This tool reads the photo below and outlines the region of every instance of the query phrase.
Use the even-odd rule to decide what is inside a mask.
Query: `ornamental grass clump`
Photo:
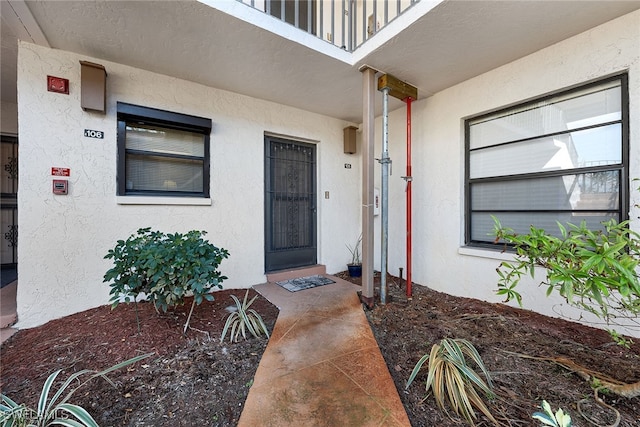
[[[462,339],[453,339],[445,338],[438,344],[434,344],[429,354],[422,357],[415,366],[407,382],[406,389],[412,384],[424,364],[428,361],[428,375],[426,385],[426,391],[432,393],[440,409],[446,412],[445,401],[447,399],[452,410],[472,425],[477,418],[474,407],[481,411],[490,421],[497,425],[498,423],[484,403],[478,392],[478,390],[490,398],[494,397],[490,375],[476,349],[469,341]],[[482,373],[486,381],[475,371],[469,365],[465,356],[469,357]]]
[[[222,281],[228,278],[222,275],[218,268],[223,259],[228,258],[229,252],[225,249],[219,248],[202,238],[207,232],[194,230],[186,233],[167,234],[147,228],[142,228],[126,240],[119,240],[114,248],[110,250],[104,258],[113,259],[114,265],[104,276],[104,282],[109,282],[112,308],[116,307],[121,302],[137,301],[141,299],[153,302],[156,310],[166,312],[168,308],[184,304],[185,297],[193,296],[193,301],[184,328],[185,334],[194,308],[205,300],[212,302],[214,298],[210,292],[216,288],[222,288]]]
[[[229,340],[235,342],[239,340],[240,334],[246,340],[248,331],[254,338],[259,338],[263,333],[269,338],[268,330],[262,318],[255,310],[250,307],[259,295],[255,295],[249,302],[247,302],[249,291],[248,289],[242,302],[234,295],[231,296],[235,303],[234,311],[228,316],[222,332],[220,342],[223,342],[227,332],[230,332]]]
[[[82,407],[68,402],[75,392],[92,379],[100,376],[113,385],[111,381],[106,375],[111,372],[139,361],[152,355],[151,353],[132,358],[102,371],[82,370],[73,374],[49,397],[56,379],[62,370],[58,370],[49,375],[42,389],[36,409],[31,408],[23,404],[18,404],[7,396],[0,394],[0,427],[46,427],[56,425],[74,427],[99,427],[92,416]],[[73,384],[79,382],[81,377],[85,377],[90,375],[75,388],[69,388]]]

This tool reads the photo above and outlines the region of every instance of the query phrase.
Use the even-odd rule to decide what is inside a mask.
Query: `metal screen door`
[[[316,149],[313,145],[267,136],[265,142],[265,266],[267,272],[317,264],[316,227]]]

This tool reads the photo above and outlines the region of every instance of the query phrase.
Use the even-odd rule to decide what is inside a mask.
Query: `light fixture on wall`
[[[354,126],[348,126],[343,129],[344,133],[344,153],[348,154],[352,154],[356,153],[356,132],[358,128]]]

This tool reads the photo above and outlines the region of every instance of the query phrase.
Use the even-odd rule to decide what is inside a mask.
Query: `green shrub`
[[[36,410],[23,404],[18,404],[5,395],[0,394],[0,427],[46,427],[56,425],[72,427],[98,427],[97,423],[85,409],[80,406],[68,403],[73,394],[81,387],[92,379],[101,376],[111,383],[106,374],[139,361],[152,355],[148,354],[138,356],[113,366],[102,371],[82,370],[71,375],[49,399],[49,395],[52,391],[53,383],[62,370],[57,370],[48,377],[43,387]],[[73,389],[69,389],[70,385],[88,375],[90,376]]]
[[[445,338],[438,344],[433,345],[430,354],[423,356],[416,364],[407,382],[406,388],[407,390],[421,369],[424,363],[428,361],[428,375],[426,385],[427,392],[431,391],[439,407],[445,412],[445,398],[447,398],[451,407],[455,413],[463,417],[469,424],[473,425],[476,418],[474,407],[481,411],[490,420],[496,425],[499,425],[478,394],[478,390],[488,396],[493,398],[492,383],[488,371],[474,346],[469,341],[462,339],[451,339]],[[471,367],[467,362],[465,355],[471,359],[480,369],[486,379],[486,383]]]
[[[269,338],[268,330],[261,317],[255,310],[249,308],[259,295],[254,296],[249,302],[247,302],[249,290],[247,290],[242,304],[235,295],[230,295],[236,305],[236,311],[232,312],[228,317],[222,332],[220,341],[223,342],[228,331],[230,331],[229,341],[237,342],[241,334],[245,340],[247,331],[256,338],[259,338],[263,333]]]
[[[603,229],[595,231],[588,229],[584,221],[579,226],[570,224],[568,229],[558,223],[561,237],[550,235],[544,230],[532,226],[528,234],[516,234],[512,229],[505,227],[494,216],[496,241],[501,240],[514,246],[516,257],[514,262],[503,261],[497,270],[499,277],[497,294],[506,296],[506,301],[514,299],[522,305],[522,298],[516,287],[524,274],[534,277],[536,266],[546,268],[546,279],[540,283],[547,286],[547,296],[556,291],[571,305],[592,313],[609,324],[617,324],[616,319],[624,318],[637,323],[637,318],[640,313],[640,283],[637,270],[640,262],[640,235],[629,229],[628,221],[620,223],[612,220],[603,223]]]
[[[119,240],[114,249],[109,250],[105,258],[113,259],[114,265],[104,276],[104,282],[109,282],[112,308],[116,307],[122,301],[137,301],[141,297],[153,303],[157,310],[167,311],[168,307],[173,307],[184,304],[184,298],[193,294],[194,300],[184,328],[186,333],[194,306],[201,304],[203,300],[213,301],[213,296],[209,293],[215,288],[222,288],[222,282],[228,277],[221,275],[218,268],[223,259],[228,258],[229,254],[227,250],[216,247],[202,238],[207,232],[194,230],[186,233],[167,234],[147,228],[142,228],[126,240]]]

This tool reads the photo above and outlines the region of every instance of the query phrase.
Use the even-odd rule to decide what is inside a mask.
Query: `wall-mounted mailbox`
[[[89,111],[106,113],[106,71],[104,66],[86,61],[80,61],[81,67],[81,106],[84,111]]]
[[[352,154],[356,153],[356,131],[358,128],[353,126],[349,126],[344,128],[344,153]]]
[[[60,195],[67,195],[68,193],[68,181],[66,180],[53,180],[53,194]]]

